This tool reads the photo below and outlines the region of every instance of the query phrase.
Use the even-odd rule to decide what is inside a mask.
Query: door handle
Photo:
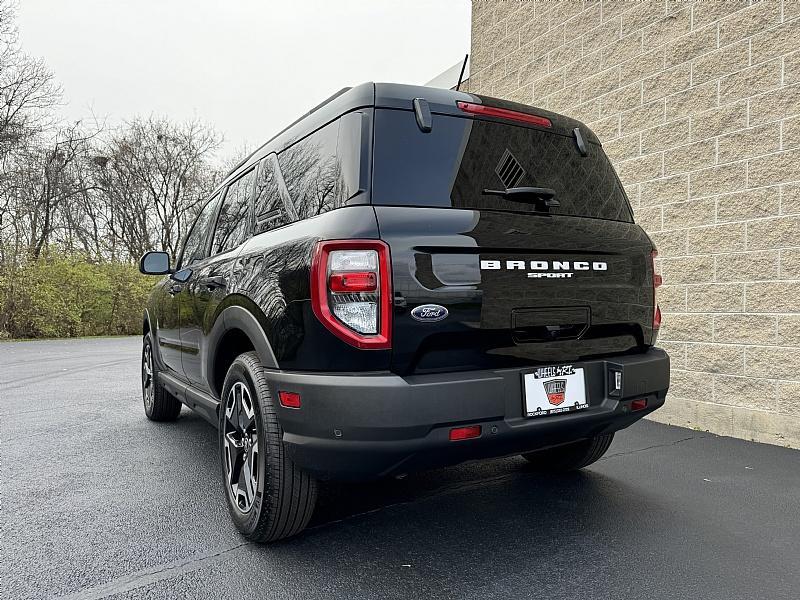
[[[174,296],[182,291],[183,288],[182,284],[180,284],[176,283],[176,284],[171,285],[168,291],[168,293],[172,296]]]
[[[209,277],[203,278],[199,281],[200,285],[204,286],[210,290],[227,287],[227,282],[224,276],[210,276]]]

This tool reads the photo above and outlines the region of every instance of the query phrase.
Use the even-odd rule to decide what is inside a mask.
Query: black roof
[[[300,117],[271,138],[244,160],[225,178],[221,185],[271,152],[278,152],[342,115],[353,110],[372,107],[404,109],[411,109],[413,98],[424,98],[429,104],[432,114],[466,115],[457,106],[458,101],[489,105],[546,117],[553,123],[552,132],[572,136],[574,128],[579,127],[584,131],[588,141],[599,144],[598,138],[584,123],[572,118],[535,107],[492,97],[447,89],[401,84],[368,82],[356,86],[342,89]]]

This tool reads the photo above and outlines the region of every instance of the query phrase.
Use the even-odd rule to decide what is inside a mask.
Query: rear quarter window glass
[[[262,160],[256,180],[255,191],[255,233],[257,234],[289,224],[289,217],[279,190],[273,161],[275,155],[271,155]]]
[[[363,119],[360,112],[347,114],[323,127],[284,150],[278,156],[280,169],[297,216],[301,220],[321,214],[342,206],[353,196],[363,190],[363,177],[361,169],[366,168],[362,163],[362,135]]]
[[[574,138],[538,129],[489,121],[440,115],[433,115],[433,131],[425,134],[418,129],[413,112],[382,109],[375,111],[375,133],[372,200],[374,204],[445,207],[533,212],[535,204],[482,194],[484,189],[502,189],[506,187],[525,186],[553,188],[560,206],[550,209],[552,214],[598,218],[631,222],[632,217],[627,198],[609,160],[598,145],[588,143],[589,156],[581,156]],[[509,155],[512,162],[513,182],[501,177],[509,172]]]
[[[341,172],[336,152],[338,138],[339,120],[331,123],[291,146],[278,155],[279,165],[289,193],[299,219],[304,219],[318,215],[338,207],[343,203],[344,188],[341,178]]]

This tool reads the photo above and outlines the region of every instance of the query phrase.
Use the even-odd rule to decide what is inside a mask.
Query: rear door
[[[251,199],[256,170],[252,168],[227,186],[212,230],[209,256],[193,265],[191,277],[187,284],[186,294],[182,300],[181,343],[184,349],[183,358],[183,370],[188,381],[200,389],[208,389],[208,376],[204,371],[208,349],[204,341],[213,324],[214,315],[219,304],[227,294],[233,267],[242,245],[250,236],[252,229],[252,210]]]
[[[405,373],[544,364],[640,350],[652,340],[653,292],[650,259],[652,244],[641,228],[634,224],[629,203],[613,169],[599,144],[588,142],[588,132],[578,137],[571,131],[500,120],[434,114],[432,131],[423,133],[411,111],[378,108],[375,113],[372,201],[376,209],[382,239],[389,243],[392,256],[395,304],[393,340],[393,370]],[[545,210],[539,201],[486,194],[485,190],[503,190],[520,187],[551,188],[559,205]],[[427,312],[413,310],[424,304],[438,305],[449,311],[445,319]]]

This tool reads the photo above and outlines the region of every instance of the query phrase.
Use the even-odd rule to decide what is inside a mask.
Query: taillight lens
[[[662,285],[663,281],[662,276],[656,272],[655,260],[658,255],[658,251],[654,249],[651,253],[651,267],[652,271],[654,292],[653,296],[654,300],[653,321],[653,328],[657,330],[659,329],[662,321],[662,317],[659,305],[658,304],[658,288]]]
[[[356,347],[366,349],[386,349],[391,347],[391,272],[388,246],[380,240],[337,240],[319,242],[315,249],[311,271],[312,305],[314,313],[327,329],[344,341]]]
[[[458,101],[457,105],[459,109],[465,112],[481,116],[500,118],[546,127],[552,127],[550,119],[540,116],[507,109],[479,104]]]

